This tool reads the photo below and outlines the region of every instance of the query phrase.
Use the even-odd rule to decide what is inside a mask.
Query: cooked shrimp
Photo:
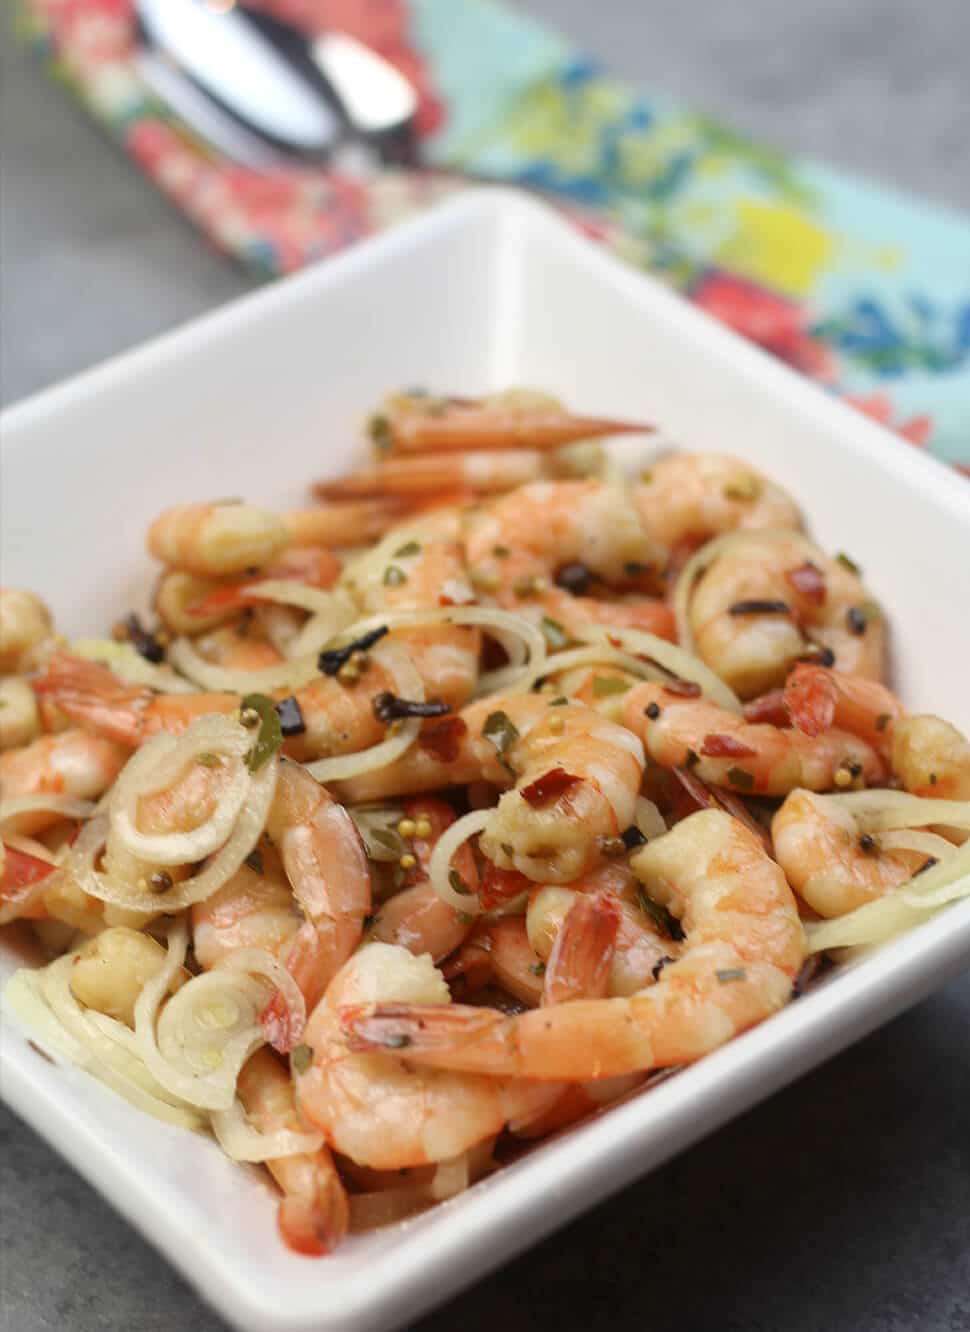
[[[336,479],[318,482],[313,487],[315,495],[324,500],[403,495],[436,495],[447,489],[466,490],[473,494],[505,491],[541,478],[545,472],[542,453],[531,449],[510,449],[497,452],[466,452],[443,456],[435,454],[390,459],[361,469]]]
[[[560,1088],[413,1067],[394,1054],[360,1055],[350,1053],[341,1025],[340,1010],[346,1006],[394,1000],[431,1006],[420,1010],[434,1012],[449,1007],[449,989],[427,955],[416,957],[403,948],[374,943],[363,946],[341,969],[311,1017],[305,1037],[313,1052],[312,1064],[297,1080],[297,1100],[302,1113],[323,1132],[332,1147],[359,1164],[382,1170],[399,1170],[452,1158],[517,1121],[531,1119],[560,1094]]]
[[[364,919],[371,907],[371,878],[365,851],[356,827],[346,810],[299,765],[284,760],[280,765],[276,791],[266,824],[266,831],[279,854],[296,902],[306,917],[287,949],[285,962],[304,995],[309,1010],[318,1001],[327,985],[361,941]],[[274,1046],[287,1050],[303,1033],[292,1031],[281,1000],[272,1001],[262,1021]]]
[[[621,918],[620,908],[614,897],[606,892],[588,896],[578,896],[569,909],[556,936],[545,970],[542,1003],[548,1006],[579,999],[599,999],[610,993],[612,964]]]
[[[637,852],[631,863],[646,892],[679,919],[686,938],[681,958],[664,967],[656,984],[628,998],[581,1000],[510,1017],[485,1009],[385,1003],[349,1005],[341,1016],[349,1047],[354,1051],[407,1050],[407,1059],[421,1065],[515,1077],[574,1080],[607,1077],[694,1061],[780,1009],[790,998],[793,981],[806,952],[795,900],[780,868],[745,827],[721,811],[709,810],[695,814]]]
[[[400,759],[377,772],[341,783],[342,792],[355,800],[371,800],[483,779],[495,786],[508,787],[514,778],[516,789],[503,793],[479,844],[484,854],[500,868],[517,870],[532,880],[569,883],[601,860],[603,839],[614,838],[631,824],[643,767],[642,746],[628,731],[573,701],[559,707],[536,695],[505,695],[486,698],[469,706],[460,715],[453,756],[443,758],[418,744]]]
[[[430,855],[441,834],[455,821],[454,809],[443,800],[424,797],[403,802],[403,818],[397,827],[408,848],[404,855],[414,862],[401,869],[407,886],[383,903],[375,915],[367,933],[368,940],[403,946],[416,955],[428,953],[436,963],[446,957],[462,944],[473,924],[472,918],[458,911],[435,893],[428,879]],[[478,873],[470,846],[465,843],[452,860],[455,868],[472,892],[477,888]]]
[[[30,591],[3,586],[0,590],[0,674],[15,673],[32,668],[34,664],[32,654],[53,632],[53,621],[50,611],[41,599]]]
[[[379,452],[401,454],[461,452],[484,449],[519,449],[525,447],[545,451],[583,440],[627,433],[645,433],[653,428],[647,425],[571,415],[554,398],[542,393],[518,388],[477,400],[406,393],[391,395],[369,422],[369,434]]]
[[[0,679],[0,752],[26,745],[36,737],[41,727],[36,697],[29,683],[16,675]]]
[[[786,492],[748,464],[727,455],[708,453],[681,453],[658,459],[640,477],[633,489],[633,499],[650,536],[669,551],[688,546],[696,548],[716,536],[739,529],[802,529],[802,519],[797,505]]]
[[[195,645],[198,652],[205,660],[229,669],[243,671],[260,669],[280,663],[284,658],[272,643],[261,637],[246,631],[244,625],[230,624],[211,630],[200,636]]]
[[[262,948],[277,956],[284,956],[304,919],[298,908],[290,885],[274,851],[263,842],[253,864],[244,864],[211,896],[193,906],[191,911],[194,951],[201,968],[210,969],[234,952],[246,948]]]
[[[545,964],[533,949],[527,933],[524,919],[520,916],[506,916],[477,924],[463,945],[441,968],[449,984],[461,979],[466,987],[473,990],[492,981],[527,1007],[537,1007],[542,999]]]
[[[97,799],[111,786],[121,769],[127,756],[125,749],[109,739],[80,730],[67,730],[54,735],[42,737],[21,748],[9,750],[0,755],[0,790],[5,799],[47,793],[61,793],[83,799]],[[6,831],[30,835],[59,821],[63,815],[48,811],[36,810],[11,816],[5,823]]]
[[[647,632],[672,641],[676,641],[676,625],[674,613],[666,602],[658,598],[646,596],[619,595],[610,600],[584,596],[576,596],[558,588],[549,588],[529,595],[518,607],[526,614],[534,607],[565,630],[568,635],[578,637],[591,625],[632,628]]]
[[[243,608],[265,604],[265,597],[260,595],[262,584],[268,580],[298,583],[326,590],[336,582],[342,567],[340,561],[327,549],[311,547],[290,547],[256,573],[243,576],[204,581],[196,590],[197,597],[184,606],[186,618],[208,620],[214,615],[234,613]]]
[[[544,481],[522,486],[473,514],[468,520],[465,547],[470,577],[476,588],[494,597],[501,606],[517,607],[549,590],[559,574],[576,566],[611,585],[623,585],[658,563],[661,553],[646,531],[626,492],[596,479],[572,481]]]
[[[851,812],[835,799],[800,789],[790,793],[772,819],[772,833],[775,855],[795,892],[822,917],[839,916],[878,897],[909,879],[928,860],[925,852],[891,847],[892,834],[870,834],[861,830]]]
[[[856,736],[833,727],[812,738],[798,730],[780,728],[764,723],[752,723],[702,698],[686,698],[657,683],[644,682],[626,694],[623,709],[624,723],[643,740],[648,757],[666,768],[687,767],[704,782],[745,794],[784,795],[798,786],[821,791],[858,785],[875,785],[886,777],[886,765],[872,747]]]
[[[862,738],[880,753],[888,752],[895,723],[906,714],[897,698],[888,688],[877,681],[808,663],[800,663],[794,667],[785,681],[783,701],[794,725],[808,736],[817,736],[834,726]]]
[[[754,532],[734,536],[731,546],[715,554],[689,591],[688,620],[698,653],[741,698],[751,698],[781,684],[791,666],[808,653],[823,653],[838,670],[878,680],[883,674],[886,634],[884,619],[855,571],[837,560],[829,558],[804,536],[793,532]]]
[[[279,554],[290,541],[283,521],[270,511],[241,502],[183,504],[167,510],[158,516],[150,526],[147,541],[150,553],[169,567],[202,576],[215,576],[242,572],[248,568],[262,566]]]
[[[380,497],[285,511],[281,516],[291,541],[296,546],[314,546],[337,549],[362,545],[381,537],[403,517],[407,507],[401,498]]]
[[[328,1149],[322,1146],[315,1151],[271,1159],[265,1163],[283,1193],[278,1212],[278,1224],[281,1235],[291,1250],[310,1256],[321,1255],[332,1251],[346,1235],[349,1223],[349,1207],[346,1193]],[[245,1064],[238,1077],[237,1090],[249,1120],[258,1131],[269,1134],[283,1130],[299,1133],[307,1131],[297,1111],[292,1081],[286,1071],[267,1049],[256,1052]]]
[[[572,885],[540,887],[531,894],[526,919],[529,940],[539,958],[548,964],[565,921],[582,895],[607,896],[615,903],[619,913],[616,936],[613,945],[607,993],[616,996],[628,996],[652,984],[658,975],[658,967],[680,953],[680,944],[667,935],[645,914],[639,896],[636,880],[626,860],[607,862]],[[581,915],[574,924],[574,929],[582,920]]]
[[[955,727],[938,717],[929,714],[906,717],[894,723],[892,734],[892,762],[893,770],[905,789],[914,795],[941,799],[970,800],[970,741]]]

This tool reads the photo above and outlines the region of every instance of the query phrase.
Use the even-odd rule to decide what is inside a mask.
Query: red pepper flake
[[[791,718],[784,700],[784,691],[778,688],[746,703],[743,710],[745,720],[752,723],[766,723],[781,728],[791,728]]]
[[[826,599],[826,585],[823,572],[809,560],[801,565],[787,571],[785,576],[788,583],[800,596],[813,605],[820,606],[824,604]]]
[[[736,758],[751,757],[757,754],[755,750],[732,736],[723,734],[711,733],[704,737],[701,747],[700,752],[704,757],[727,757]]]
[[[688,799],[696,809],[714,808],[722,810],[740,822],[756,837],[769,855],[773,854],[770,836],[766,829],[756,820],[738,796],[725,789],[714,790],[694,774],[683,768],[676,768],[671,771],[682,787]]]
[[[556,799],[580,780],[577,776],[570,774],[561,768],[554,768],[520,790],[521,797],[532,807],[540,807]]]
[[[517,897],[533,888],[534,884],[526,876],[515,870],[502,869],[489,860],[483,858],[478,894],[480,905],[485,910],[491,910]]]
[[[458,757],[462,742],[469,729],[463,719],[457,716],[448,716],[439,721],[433,721],[422,729],[418,742],[420,747],[442,762],[454,762]]]
[[[661,685],[664,691],[685,698],[698,698],[702,692],[700,685],[695,682],[674,677],[668,680],[664,680]]]

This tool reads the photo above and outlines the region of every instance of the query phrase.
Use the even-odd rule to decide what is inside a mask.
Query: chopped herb
[[[329,676],[335,676],[341,667],[348,663],[355,652],[365,652],[390,631],[387,626],[381,626],[342,647],[322,650],[318,658],[318,670]]]
[[[741,600],[731,605],[728,609],[728,613],[733,616],[743,616],[751,614],[790,614],[790,608],[784,600],[761,599],[753,598]]]
[[[388,451],[392,444],[392,430],[391,423],[388,417],[382,414],[375,414],[370,419],[368,426],[368,432],[372,441],[377,449],[381,451]]]
[[[476,590],[487,593],[491,593],[498,590],[501,580],[495,572],[488,569],[478,568],[470,568],[469,573],[469,581]]]
[[[643,484],[648,484],[652,482],[654,478],[654,474],[652,469],[645,469],[639,473],[639,481]]]
[[[291,695],[279,701],[275,706],[279,717],[281,730],[284,737],[299,735],[306,731],[306,724],[298,701],[295,696]]]
[[[650,566],[644,563],[637,561],[626,561],[623,566],[625,574],[630,577],[636,577],[644,574],[649,571]]]
[[[312,1063],[313,1051],[309,1045],[305,1044],[300,1044],[292,1049],[290,1055],[291,1065],[296,1072],[301,1075],[306,1072]]]
[[[514,849],[512,845],[507,843],[501,843],[501,851],[510,859],[514,857]]]
[[[535,576],[523,576],[514,581],[512,587],[513,593],[520,599],[525,599],[537,595],[542,589],[542,585],[540,579]]]
[[[470,925],[474,920],[474,916],[466,912],[460,911],[456,913],[457,923],[464,925]]]
[[[748,475],[743,475],[725,485],[723,492],[724,496],[729,499],[749,502],[758,498],[761,493],[761,485],[755,477]]]
[[[258,848],[254,848],[245,858],[244,863],[252,870],[256,873],[262,875],[264,871],[264,868],[262,856]]]
[[[631,825],[621,834],[621,838],[627,851],[632,851],[641,846],[647,843],[647,837],[635,825]]]
[[[394,552],[394,558],[407,558],[412,557],[420,553],[421,549],[420,543],[415,540],[410,540]]]
[[[860,607],[853,606],[849,608],[846,614],[846,620],[849,631],[854,635],[859,636],[863,635],[867,629],[868,618],[864,610]]]
[[[491,713],[486,717],[482,732],[483,738],[487,739],[493,744],[500,755],[504,755],[515,743],[520,738],[520,733],[506,713],[500,710]]]
[[[388,691],[382,691],[372,698],[372,708],[378,720],[386,724],[405,718],[434,718],[443,716],[450,711],[450,705],[441,700],[425,701],[421,702],[401,698]]]
[[[604,698],[626,693],[631,687],[631,681],[615,676],[595,676],[592,683],[592,691],[595,698]]]
[[[657,720],[661,714],[661,709],[658,703],[653,700],[644,710],[644,715],[651,720]]]
[[[736,981],[741,981],[746,979],[746,972],[744,968],[719,969],[715,973],[717,980],[721,983],[728,983]]]
[[[388,565],[384,572],[382,581],[385,586],[394,587],[404,585],[407,581],[407,576],[402,569],[395,565]]]
[[[257,772],[282,746],[283,736],[279,716],[272,700],[265,695],[254,693],[244,697],[241,702],[241,716],[250,710],[256,714],[259,720],[259,728],[254,743],[246,755],[245,761],[251,772]]]
[[[208,750],[197,755],[195,761],[200,765],[207,768],[219,768],[222,764],[222,759],[216,754]]]
[[[157,636],[144,628],[137,614],[131,613],[126,618],[124,622],[128,640],[139,654],[148,661],[154,663],[159,663],[165,660],[165,648]]]
[[[529,970],[533,975],[540,977],[544,976],[546,969],[546,963],[539,961],[529,966]]]
[[[548,616],[543,616],[540,623],[540,627],[548,645],[553,650],[559,650],[565,647],[569,641],[569,636],[562,624]]]
[[[464,896],[472,896],[471,890],[465,882],[460,873],[453,869],[449,871],[448,880],[450,887],[457,893]]]
[[[931,772],[929,775],[929,782],[931,786],[935,786],[937,783],[937,776],[935,772]]]
[[[387,853],[389,857],[397,860],[404,852],[404,844],[400,836],[390,828],[372,828],[368,830],[370,839],[379,848]]]
[[[885,730],[891,720],[891,717],[889,713],[880,713],[875,720],[875,727],[877,731],[881,732]]]
[[[685,936],[682,926],[675,916],[665,907],[652,900],[642,886],[638,886],[637,891],[638,904],[643,913],[651,919],[657,928],[675,942],[684,940]]]
[[[566,697],[560,696],[550,700],[548,706],[555,707],[567,706],[569,701]]]
[[[570,562],[559,567],[553,577],[556,585],[574,595],[585,595],[589,590],[593,577],[592,573],[586,565],[580,562]]]
[[[389,1033],[382,1038],[381,1044],[387,1048],[396,1049],[403,1049],[409,1047],[413,1042],[412,1037],[405,1033]]]
[[[508,558],[511,552],[509,548],[503,545],[497,545],[493,547],[493,556],[500,559]]]
[[[857,577],[861,577],[862,571],[859,565],[844,552],[839,552],[834,557],[837,563]]]
[[[749,791],[753,789],[755,784],[755,780],[752,774],[744,768],[735,766],[728,769],[726,776],[729,782],[734,786],[742,790]]]

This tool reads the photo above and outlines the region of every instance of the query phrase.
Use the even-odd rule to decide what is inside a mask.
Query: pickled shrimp
[[[0,586],[0,674],[16,673],[30,669],[34,665],[33,654],[53,634],[53,620],[50,610],[40,598],[28,590]]]
[[[306,1040],[313,1052],[311,1065],[297,1077],[297,1101],[304,1116],[321,1130],[332,1147],[356,1163],[381,1170],[397,1170],[450,1159],[510,1125],[536,1117],[560,1095],[560,1087],[414,1067],[395,1053],[360,1054],[350,1051],[341,1025],[341,1010],[347,1006],[392,1001],[422,1005],[421,1012],[436,1012],[450,1008],[448,986],[427,955],[416,957],[403,948],[371,942],[360,949],[337,974],[307,1025]]]
[[[970,742],[955,726],[936,716],[926,714],[906,717],[896,722],[892,730],[892,768],[905,790],[915,795],[937,799],[970,800]]]
[[[686,698],[660,684],[645,681],[626,694],[623,709],[624,723],[643,741],[648,757],[665,768],[687,768],[705,783],[750,795],[784,795],[798,787],[819,791],[880,783],[887,775],[887,765],[871,745],[851,733],[831,728],[811,737],[796,729],[784,729],[765,723],[752,723],[703,699]]]
[[[0,755],[0,793],[4,800],[49,793],[57,793],[84,799],[97,799],[113,784],[127,757],[124,747],[107,738],[84,731],[72,729],[39,738],[23,747],[8,750]],[[5,831],[30,835],[51,826],[63,817],[61,813],[45,810],[32,810],[12,815],[5,822]]]
[[[680,958],[664,967],[656,984],[628,998],[581,1000],[508,1017],[495,1011],[454,1005],[437,1007],[383,1002],[348,1006],[341,1015],[349,1047],[358,1052],[393,1049],[420,1065],[509,1077],[573,1080],[603,1078],[694,1061],[780,1009],[790,998],[793,980],[805,956],[805,941],[794,898],[781,870],[746,827],[719,810],[699,811],[636,853],[631,863],[647,894],[679,920],[686,939]]]
[[[669,552],[694,548],[721,534],[740,529],[802,529],[802,519],[797,505],[787,493],[748,464],[727,455],[708,453],[671,455],[654,462],[633,487],[633,500],[649,535]]]
[[[527,1007],[537,1007],[542,1001],[545,964],[531,946],[524,919],[520,916],[504,916],[477,924],[464,943],[442,967],[442,973],[451,985],[460,984],[466,992],[473,992],[488,984],[495,984]]]
[[[601,861],[603,839],[614,838],[631,824],[643,768],[642,744],[624,728],[607,721],[593,710],[569,701],[560,706],[536,695],[490,696],[467,707],[453,722],[447,756],[418,742],[409,752],[385,768],[339,784],[345,799],[372,800],[395,794],[436,790],[445,786],[482,780],[505,790],[480,840],[481,851],[496,865],[541,882],[570,882]]]
[[[894,832],[871,834],[860,828],[850,809],[834,798],[799,789],[791,792],[772,819],[772,836],[776,858],[795,892],[822,917],[840,916],[902,884],[933,858],[925,852],[897,844],[900,836]]]
[[[391,395],[370,421],[368,430],[379,455],[466,452],[479,449],[502,450],[526,447],[545,451],[583,440],[610,435],[648,432],[651,426],[596,417],[575,416],[567,412],[553,396],[532,390],[513,389],[478,399],[440,397],[414,392]]]
[[[328,1149],[321,1147],[312,1153],[301,1153],[268,1160],[266,1164],[283,1194],[278,1211],[278,1226],[283,1239],[291,1249],[309,1256],[321,1255],[332,1251],[346,1235],[349,1223],[349,1207],[346,1193]],[[237,1083],[238,1094],[251,1124],[260,1132],[270,1134],[283,1130],[298,1133],[307,1131],[297,1111],[291,1079],[284,1068],[268,1050],[262,1049],[253,1054],[240,1072]]]
[[[290,541],[284,522],[273,512],[242,502],[231,501],[223,503],[199,503],[183,504],[164,511],[151,523],[147,538],[149,552],[168,567],[200,576],[214,576],[240,573],[249,568],[262,566],[281,553]]]
[[[805,537],[792,531],[734,533],[720,550],[712,551],[708,564],[699,552],[700,572],[687,568],[682,576],[687,582],[687,620],[697,653],[741,698],[750,698],[782,684],[789,669],[799,659],[813,654],[841,671],[879,680],[883,675],[886,639],[885,621],[854,568],[825,555]]]

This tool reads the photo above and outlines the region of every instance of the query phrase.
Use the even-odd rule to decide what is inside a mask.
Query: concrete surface
[[[966,977],[614,1199],[422,1322],[422,1332],[565,1328],[711,1332],[970,1332],[970,978]],[[691,101],[764,138],[970,210],[969,5],[960,0],[605,0],[533,0],[521,7],[556,22],[620,72]],[[7,42],[3,50],[2,316],[0,350],[3,395],[7,403],[243,291],[248,281],[210,251],[56,89],[44,84]],[[217,1332],[223,1326],[154,1252],[18,1120],[0,1110],[0,1326],[4,1332]]]

